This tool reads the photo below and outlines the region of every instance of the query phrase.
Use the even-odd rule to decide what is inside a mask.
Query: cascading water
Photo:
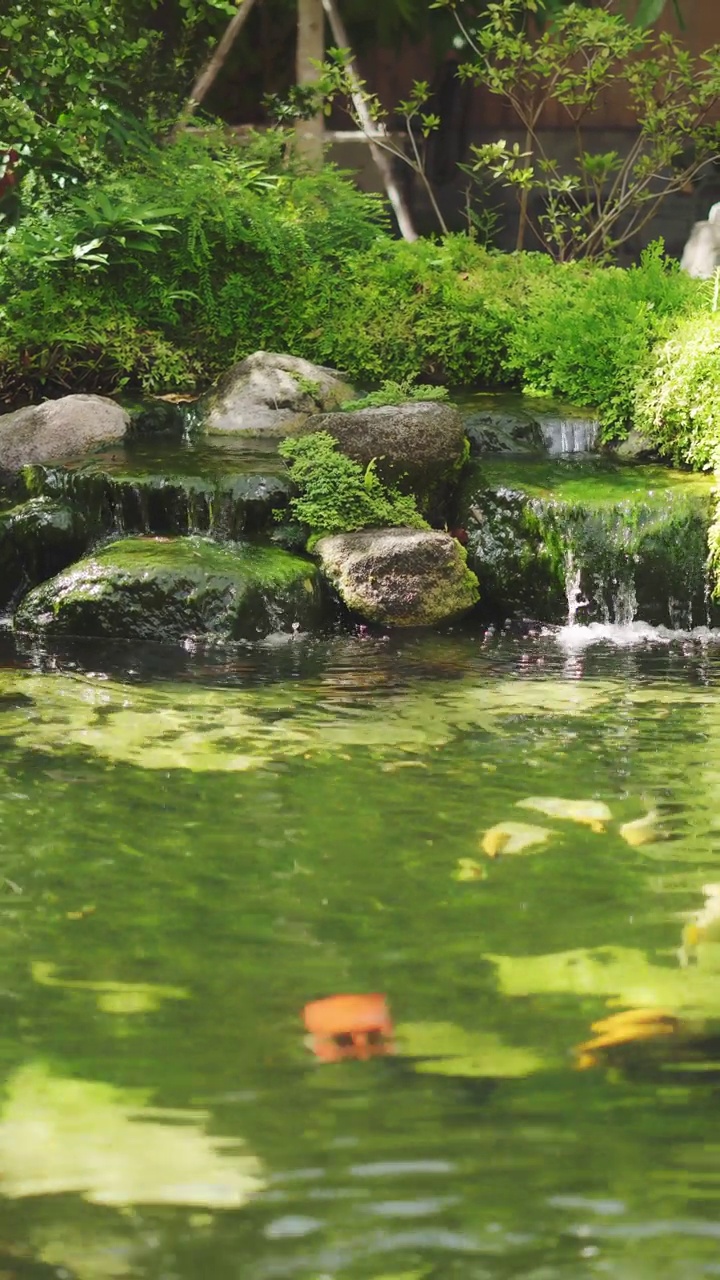
[[[581,636],[601,629],[631,632],[639,625],[688,628],[696,618],[712,624],[713,606],[708,611],[707,536],[711,513],[711,482],[705,477],[675,473],[659,468],[624,467],[601,462],[542,462],[493,458],[476,463],[466,482],[457,521],[468,530],[468,561],[480,580],[482,605],[491,619],[525,618],[558,624]]]

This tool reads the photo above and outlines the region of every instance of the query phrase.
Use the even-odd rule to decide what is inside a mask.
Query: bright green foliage
[[[340,406],[342,410],[349,411],[371,407],[396,406],[412,401],[444,401],[448,399],[447,387],[424,384],[413,384],[407,379],[401,382],[385,379],[379,388],[358,399],[345,402]]]
[[[383,220],[381,200],[360,194],[331,167],[309,176],[284,160],[285,136],[257,137],[243,147],[212,131],[204,137],[184,135],[173,145],[149,152],[141,166],[85,187],[81,197],[41,199],[0,246],[0,394],[11,395],[55,387],[112,390],[128,382],[149,390],[172,389],[208,380],[234,359],[260,347],[279,350],[301,346],[298,335],[306,331],[306,302],[315,272],[339,281],[338,262],[374,243]]]
[[[389,377],[399,381],[418,378],[451,385],[502,384],[509,378],[506,366],[509,335],[525,311],[529,281],[553,272],[553,261],[540,254],[519,256],[490,253],[463,235],[452,235],[439,244],[426,240],[411,244],[378,237],[368,251],[346,259],[341,280],[318,267],[309,281],[304,328],[297,335],[298,353],[344,369],[357,380],[377,382]]]
[[[280,446],[280,453],[290,463],[293,481],[300,495],[291,500],[290,507],[295,518],[310,528],[312,541],[326,534],[351,531],[367,527],[393,527],[400,526],[424,529],[429,527],[418,511],[414,497],[401,494],[396,488],[384,485],[377,475],[373,461],[366,469],[339,451],[336,440],[327,432],[317,432],[303,436],[287,438]]]
[[[19,175],[40,174],[54,186],[92,176],[111,159],[151,144],[147,128],[154,115],[174,113],[204,57],[209,41],[219,36],[235,6],[232,0],[181,0],[180,4],[138,0],[50,0],[24,0],[4,6],[0,21],[0,154],[10,146],[20,153]]]
[[[680,320],[664,341],[656,347],[648,373],[638,386],[636,397],[636,422],[641,431],[653,442],[661,453],[676,462],[698,468],[707,468],[716,461],[720,442],[720,312],[696,314]]]
[[[605,440],[623,437],[633,417],[635,387],[653,345],[671,317],[686,312],[701,294],[699,284],[680,273],[676,262],[663,258],[662,245],[653,245],[643,254],[640,265],[629,269],[588,267],[578,264],[559,265],[552,273],[532,284],[531,304],[522,324],[515,326],[509,341],[508,369],[515,369],[525,390],[564,397],[598,409]]]

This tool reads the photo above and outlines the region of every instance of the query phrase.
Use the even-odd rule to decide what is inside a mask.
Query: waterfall
[[[576,626],[578,609],[587,607],[589,602],[583,595],[581,587],[582,570],[576,562],[572,549],[568,548],[565,554],[565,590],[567,602],[567,626]]]
[[[481,583],[481,605],[489,620],[522,619],[559,624],[579,632],[590,628],[636,631],[639,624],[687,630],[694,620],[716,621],[718,611],[708,597],[707,538],[712,509],[712,484],[707,479],[645,467],[623,467],[597,460],[549,462],[512,459],[472,463],[459,510],[459,524],[468,531],[468,562]]]
[[[574,455],[591,453],[595,449],[600,425],[596,419],[585,417],[572,417],[549,414],[539,416],[543,439],[548,452],[552,456]]]

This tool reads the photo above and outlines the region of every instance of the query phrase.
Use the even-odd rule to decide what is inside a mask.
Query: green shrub
[[[366,469],[339,451],[336,440],[326,432],[317,432],[299,437],[291,437],[283,441],[279,451],[290,464],[293,482],[300,493],[289,502],[293,517],[309,528],[311,542],[326,534],[356,530],[367,527],[389,527],[402,526],[424,529],[429,527],[420,515],[413,497],[404,495],[394,488],[384,485],[376,474],[374,461]]]
[[[554,265],[540,254],[508,255],[490,252],[463,235],[451,235],[440,244],[427,240],[409,244],[378,236],[370,249],[347,258],[340,278],[316,266],[309,281],[304,327],[292,334],[297,353],[340,367],[356,380],[377,382],[389,377],[399,381],[421,379],[451,385],[502,385],[517,380],[517,372],[508,373],[506,362],[509,336],[523,310],[528,278],[545,275]]]
[[[636,424],[661,453],[676,463],[688,464],[696,468],[710,467],[720,444],[720,314],[707,312],[681,319],[654,351],[651,366],[636,390]]]
[[[397,406],[413,401],[446,401],[450,397],[446,387],[426,384],[413,384],[409,379],[399,382],[389,379],[384,379],[379,389],[370,392],[360,398],[344,402],[340,407],[344,412],[372,407]]]
[[[304,173],[285,154],[286,141],[281,134],[238,144],[219,132],[203,135],[183,134],[174,145],[153,151],[131,172],[117,172],[49,204],[41,198],[0,245],[0,293],[6,302],[0,315],[0,395],[83,386],[86,367],[93,366],[96,389],[112,390],[129,380],[146,389],[173,388],[178,366],[206,382],[234,360],[260,347],[287,351],[293,331],[302,326],[313,266],[337,278],[339,264],[348,256],[370,248],[385,221],[381,199],[361,194],[330,166],[315,176]],[[122,326],[127,346],[127,367],[118,369],[113,355],[97,357],[98,340],[106,324]],[[71,342],[62,317],[72,312]],[[87,294],[87,315],[73,303]]]
[[[528,305],[522,322],[510,334],[507,370],[516,373],[525,391],[563,397],[598,410],[604,441],[622,438],[633,420],[637,379],[647,364],[651,348],[666,327],[668,319],[688,310],[699,295],[698,283],[681,274],[677,263],[664,258],[661,245],[653,245],[643,254],[640,264],[631,268],[593,267],[574,263],[557,265],[552,272],[529,281]]]

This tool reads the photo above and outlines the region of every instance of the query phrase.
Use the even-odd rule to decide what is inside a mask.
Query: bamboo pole
[[[323,62],[325,54],[325,40],[324,36],[325,18],[322,0],[298,0],[297,42],[296,53],[296,81],[299,86],[311,84],[317,79],[319,74],[317,64]],[[312,166],[319,167],[322,161],[324,132],[324,115],[320,113],[310,119],[297,121],[296,138],[299,151]]]
[[[373,120],[364,98],[361,83],[344,24],[336,0],[321,0],[328,19],[333,38],[338,47],[347,51],[346,66],[354,111],[367,138],[371,155],[380,175],[389,200],[395,214],[401,235],[406,241],[414,241],[418,238],[406,200],[394,174],[390,157],[380,140],[388,136],[384,125]]]
[[[241,0],[237,11],[228,24],[220,40],[198,75],[186,100],[172,134],[174,138],[179,131],[190,119],[206,96],[224,65],[232,47],[257,0]]]

